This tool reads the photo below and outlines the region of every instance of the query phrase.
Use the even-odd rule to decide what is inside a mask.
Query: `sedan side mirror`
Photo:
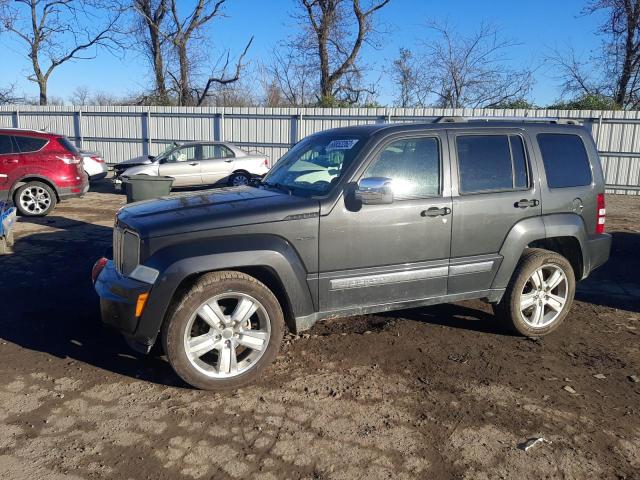
[[[385,177],[368,177],[360,180],[355,191],[355,195],[356,199],[360,200],[362,204],[376,205],[377,204],[392,204],[394,199],[392,187],[392,179]]]

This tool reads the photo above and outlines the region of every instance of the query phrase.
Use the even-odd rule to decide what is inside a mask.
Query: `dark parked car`
[[[83,169],[82,158],[74,145],[63,135],[38,131],[15,129],[0,129],[0,200],[12,199],[20,214],[26,216],[43,216],[49,214],[55,207],[58,201],[73,197],[83,196],[89,189],[88,177]]]
[[[120,329],[135,349],[148,352],[159,336],[172,367],[188,384],[207,389],[235,388],[257,378],[277,354],[285,326],[298,333],[324,318],[377,312],[478,298],[493,304],[496,315],[513,331],[535,338],[558,329],[572,305],[576,283],[609,258],[611,236],[605,233],[604,181],[598,154],[590,134],[582,126],[562,121],[485,121],[451,118],[428,124],[357,126],[321,132],[299,142],[272,169],[259,186],[231,188],[132,204],[118,212],[114,231],[113,260],[100,259],[94,270],[95,286],[100,297],[103,321]]]

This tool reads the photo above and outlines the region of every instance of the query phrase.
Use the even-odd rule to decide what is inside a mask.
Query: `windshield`
[[[361,137],[346,135],[319,134],[308,137],[299,142],[280,159],[263,179],[263,184],[287,190],[291,193],[306,195],[326,195],[337,181],[353,160],[362,147],[364,142]]]
[[[159,160],[164,158],[171,154],[173,151],[180,147],[181,146],[174,142],[166,147],[165,150],[160,153],[156,156],[155,155],[154,160]]]

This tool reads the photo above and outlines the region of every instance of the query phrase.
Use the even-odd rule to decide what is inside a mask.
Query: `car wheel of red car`
[[[57,202],[56,194],[50,186],[42,182],[34,181],[30,181],[17,189],[14,198],[15,205],[21,215],[35,217],[40,216],[44,216],[51,212],[55,207]]]

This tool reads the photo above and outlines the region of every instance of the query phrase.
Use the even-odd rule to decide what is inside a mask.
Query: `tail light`
[[[269,165],[268,158],[265,158],[263,163],[264,167],[269,168]]]
[[[75,164],[79,164],[82,162],[82,158],[78,156],[65,155],[63,156],[57,156],[56,158],[62,161],[66,164],[70,165]]]
[[[100,163],[104,163],[104,159],[98,156],[91,156],[90,158],[96,162]]]
[[[601,193],[597,195],[597,205],[596,228],[596,233],[601,234],[605,232],[606,215],[605,200],[604,195],[605,194]]]

